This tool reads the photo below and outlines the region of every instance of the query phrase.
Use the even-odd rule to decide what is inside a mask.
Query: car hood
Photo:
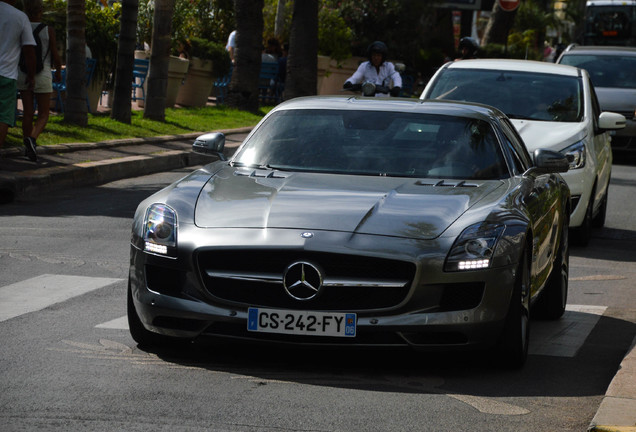
[[[572,144],[585,138],[585,125],[584,123],[525,120],[517,119],[510,119],[523,139],[530,153],[539,148],[543,148],[556,151],[560,151]]]
[[[636,89],[610,88],[596,87],[596,91],[602,111],[607,111],[621,113],[633,113],[636,108]]]
[[[195,224],[200,227],[213,228],[277,228],[311,230],[324,230],[425,239],[436,238],[464,213],[492,191],[503,186],[501,181],[466,183],[426,179],[378,177],[285,172],[262,170],[250,171],[228,167],[216,174],[202,189],[195,210]]]

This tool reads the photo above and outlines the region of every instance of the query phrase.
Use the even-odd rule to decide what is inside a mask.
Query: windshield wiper
[[[511,119],[523,119],[530,120],[531,118],[527,116],[516,114],[506,113],[506,116]]]

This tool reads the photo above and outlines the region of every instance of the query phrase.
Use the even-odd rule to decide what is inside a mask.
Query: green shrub
[[[213,75],[219,77],[226,75],[230,71],[231,61],[228,53],[226,50],[224,45],[198,37],[192,37],[190,40],[190,56],[206,60],[211,60],[213,65]]]
[[[328,56],[338,61],[341,61],[351,57],[351,44],[353,40],[353,32],[345,23],[338,10],[326,7],[321,7],[319,11],[318,46],[318,54]]]
[[[90,49],[93,57],[97,60],[94,74],[94,78],[100,80],[107,78],[110,73],[114,71],[117,55],[117,47],[118,43],[117,36],[119,33],[120,27],[121,3],[115,3],[110,7],[101,7],[99,3],[91,1],[86,1],[86,34],[85,32],[86,43]]]

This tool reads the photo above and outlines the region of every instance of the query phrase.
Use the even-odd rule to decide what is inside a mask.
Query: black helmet
[[[479,47],[479,45],[475,39],[471,37],[462,37],[459,42],[458,49],[461,53],[463,49],[467,50],[466,54],[462,53],[462,58],[471,58],[475,56]]]
[[[383,63],[386,59],[388,54],[388,49],[385,43],[384,43],[380,41],[376,41],[372,43],[368,47],[367,51],[367,55],[370,62],[371,58],[371,57],[373,53],[379,53],[382,55],[382,59]]]

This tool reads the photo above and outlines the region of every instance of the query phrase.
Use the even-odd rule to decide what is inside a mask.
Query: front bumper
[[[142,323],[148,330],[173,337],[190,338],[205,336],[306,345],[402,346],[425,350],[479,347],[492,345],[499,337],[507,313],[513,287],[516,264],[512,263],[496,268],[474,271],[447,273],[442,270],[445,256],[437,251],[447,250],[452,239],[444,240],[418,241],[372,236],[359,236],[354,240],[346,233],[317,233],[313,242],[306,242],[295,232],[289,237],[282,236],[279,244],[264,253],[274,255],[284,247],[287,254],[303,257],[310,253],[315,261],[325,254],[334,254],[341,257],[364,255],[374,260],[383,259],[399,260],[411,264],[415,270],[402,296],[396,300],[395,296],[381,304],[361,300],[358,308],[353,298],[362,298],[364,293],[342,298],[345,308],[339,309],[337,303],[324,301],[319,305],[322,311],[352,312],[357,314],[357,334],[355,338],[285,335],[247,331],[247,307],[280,307],[301,310],[312,310],[310,304],[278,303],[275,299],[268,304],[262,297],[252,303],[249,297],[220,297],[207,280],[201,259],[197,260],[200,249],[180,247],[180,256],[174,259],[147,254],[132,244],[131,251],[130,283],[134,305]],[[231,247],[223,246],[228,251],[242,247],[235,242]],[[239,233],[228,238],[242,238]]]

